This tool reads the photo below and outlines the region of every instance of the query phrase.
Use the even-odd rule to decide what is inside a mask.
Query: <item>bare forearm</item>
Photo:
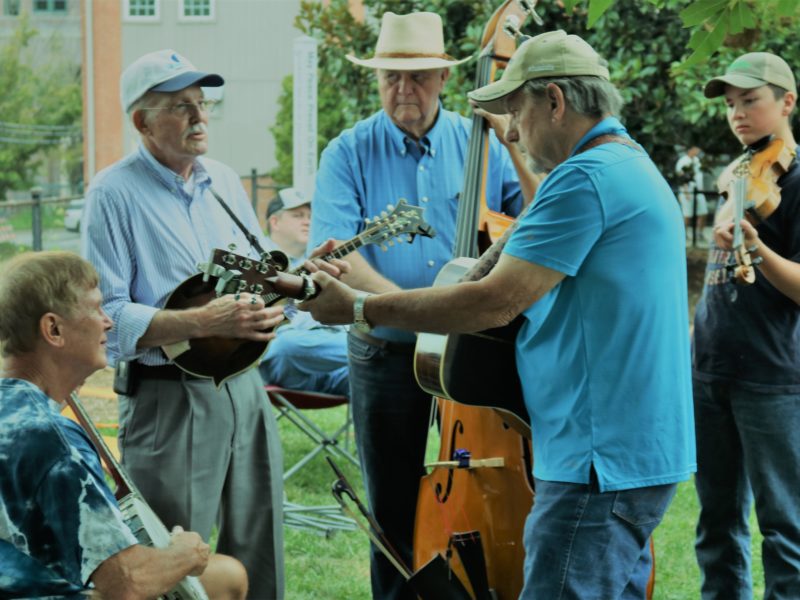
[[[214,299],[202,306],[180,310],[160,310],[154,316],[148,328],[139,340],[137,345],[140,349],[166,345],[186,340],[213,336],[261,341],[267,341],[275,337],[271,330],[283,320],[283,309],[279,306],[265,307],[261,296],[245,293],[234,295],[229,294]]]
[[[373,293],[380,293],[400,290],[398,286],[378,273],[364,258],[359,252],[353,252],[344,258],[351,264],[351,270],[349,273],[342,275],[341,280],[354,289],[366,291]]]
[[[104,561],[91,577],[92,581],[103,598],[110,598],[128,600],[158,597],[167,592],[188,575],[195,573],[207,562],[200,554],[173,546],[163,549],[150,548],[140,545],[135,545]]]
[[[485,294],[485,287],[475,282],[443,287],[387,293],[367,298],[364,306],[365,318],[373,325],[381,325],[414,331],[437,333],[469,333],[502,326],[510,322],[520,312],[507,303],[498,303],[496,295]]]
[[[150,325],[138,342],[137,346],[141,349],[161,346],[199,337],[202,331],[201,314],[200,309],[187,309],[185,310],[161,310],[156,313],[151,321]]]

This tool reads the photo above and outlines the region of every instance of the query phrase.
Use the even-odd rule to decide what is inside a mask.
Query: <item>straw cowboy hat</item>
[[[346,58],[357,65],[375,69],[404,70],[422,70],[452,67],[468,61],[471,57],[459,61],[444,53],[443,27],[440,15],[429,12],[421,12],[404,15],[386,12],[383,16],[374,56],[369,59],[360,59],[348,54]]]

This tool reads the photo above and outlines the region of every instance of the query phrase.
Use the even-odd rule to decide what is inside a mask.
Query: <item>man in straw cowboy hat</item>
[[[368,325],[431,332],[471,332],[502,326],[521,315],[524,321],[516,340],[517,365],[532,426],[536,499],[525,527],[524,541],[526,550],[524,599],[644,598],[650,570],[648,541],[674,495],[677,482],[688,479],[695,468],[683,223],[676,198],[646,153],[632,141],[615,115],[621,109],[621,97],[610,82],[606,64],[581,38],[558,30],[533,37],[518,48],[500,80],[469,94],[487,111],[510,115],[506,138],[522,144],[530,157],[549,171],[493,269],[482,280],[429,289],[366,296],[323,274],[313,275],[323,292],[302,306],[324,323],[352,322],[356,304]]]
[[[435,239],[419,239],[383,254],[377,247],[366,247],[348,257],[353,267],[347,281],[358,289],[376,292],[430,286],[441,267],[452,258],[456,215],[471,122],[441,106],[439,98],[452,67],[464,63],[445,54],[441,17],[432,13],[397,15],[387,11],[383,17],[374,57],[365,59],[347,56],[355,64],[376,70],[382,110],[349,129],[332,141],[322,154],[313,203],[311,238],[312,247],[327,239],[347,240],[364,228],[364,218],[376,214],[401,198],[426,209],[425,218],[438,231]],[[352,328],[349,337],[351,396],[358,445],[371,510],[400,554],[410,565],[415,509],[430,410],[430,395],[419,390],[412,371],[415,334],[390,328],[368,331]],[[526,198],[531,199],[535,187],[517,148],[512,147],[513,159],[493,134],[490,142],[486,200],[490,209],[516,216]],[[372,547],[372,580],[374,597],[383,599],[414,598],[398,572]],[[522,193],[514,165],[518,165],[524,184]]]

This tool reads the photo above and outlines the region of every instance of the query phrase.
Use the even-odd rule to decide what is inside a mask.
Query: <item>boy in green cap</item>
[[[706,276],[705,288],[695,316],[693,374],[698,466],[696,486],[701,508],[697,530],[696,551],[703,578],[702,598],[752,599],[748,518],[754,496],[759,527],[764,536],[762,557],[765,577],[765,599],[797,598],[800,591],[800,504],[796,501],[800,482],[800,385],[800,247],[800,171],[794,159],[796,144],[789,121],[797,100],[795,78],[787,62],[772,53],[756,52],[743,55],[731,64],[725,74],[706,83],[706,98],[725,97],[729,127],[746,151],[745,160],[775,138],[783,141],[791,161],[787,171],[777,180],[781,201],[772,214],[740,220],[746,248],[758,264],[752,285],[733,284],[725,266],[733,263],[734,222],[718,213]]]

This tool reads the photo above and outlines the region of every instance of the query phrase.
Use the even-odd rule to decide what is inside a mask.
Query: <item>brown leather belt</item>
[[[398,353],[413,354],[416,346],[416,342],[398,342],[381,339],[351,327],[349,331],[350,335],[360,340],[384,350],[394,353]]]

